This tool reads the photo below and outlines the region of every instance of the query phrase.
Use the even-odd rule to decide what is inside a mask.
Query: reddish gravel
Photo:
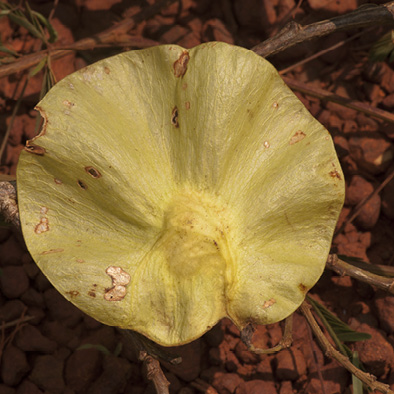
[[[119,334],[114,328],[104,326],[82,313],[65,300],[51,285],[33,262],[20,238],[8,228],[1,227],[0,235],[0,323],[5,324],[32,315],[32,320],[16,323],[1,331],[0,394],[117,394],[126,393],[147,394],[155,392],[132,351]],[[229,320],[224,320],[201,338],[188,345],[170,350],[184,359],[179,367],[163,363],[163,370],[171,383],[170,392],[182,394],[207,393],[266,394],[323,393],[322,383],[326,394],[351,393],[351,377],[348,372],[325,356],[313,340],[303,317],[296,312],[292,347],[275,355],[258,355],[250,353],[240,339],[238,331]],[[369,263],[392,266],[394,262],[394,180],[365,204],[353,222],[349,223],[347,219],[361,201],[370,195],[393,171],[394,126],[331,102],[326,102],[296,93],[307,107],[331,132],[344,170],[347,185],[346,202],[337,227],[343,229],[334,237],[334,249],[340,254],[361,258]],[[250,48],[274,33],[293,18],[302,23],[309,23],[353,10],[365,1],[348,0],[338,1],[304,0],[298,9],[295,0],[237,0],[231,1],[184,0],[174,3],[151,19],[139,23],[131,32],[141,47],[155,43],[176,43],[188,48],[205,41],[218,40]],[[394,389],[394,297],[346,277],[341,278],[330,272],[325,272],[311,294],[353,328],[371,334],[371,339],[354,345],[365,368]],[[368,62],[368,49],[384,31],[378,28],[345,45],[287,73],[286,76],[319,88],[390,111],[394,109],[394,64]],[[52,21],[59,34],[59,44],[65,45],[99,32],[126,16],[134,15],[155,1],[87,0],[60,1]],[[43,73],[38,73],[28,84],[1,162],[0,174],[15,174],[18,156],[26,141],[36,134],[35,106],[41,87]],[[354,32],[337,34],[293,48],[270,59],[278,69],[283,69],[326,47],[351,36]],[[0,133],[4,134],[27,75],[20,74],[0,79]],[[119,48],[107,48],[69,55],[52,63],[57,80],[91,62],[117,52]],[[2,43],[23,53],[39,50],[38,42],[23,29],[10,24],[6,18],[1,18],[0,25]],[[281,337],[280,323],[258,328],[254,335],[255,346],[267,347],[276,345]],[[54,1],[37,0],[30,2],[33,8],[48,16]],[[78,347],[85,344],[101,346],[82,349]]]

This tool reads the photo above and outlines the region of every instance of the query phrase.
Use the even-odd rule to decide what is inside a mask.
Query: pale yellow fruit
[[[344,180],[330,135],[309,113],[284,83],[272,65],[251,51],[222,43],[207,43],[187,51],[179,46],[171,45],[124,53],[98,62],[69,76],[57,84],[37,106],[46,121],[41,134],[28,144],[20,159],[17,174],[19,205],[24,238],[32,257],[56,288],[69,300],[85,312],[103,323],[136,330],[162,345],[180,345],[198,338],[226,315],[241,329],[249,323],[264,324],[276,322],[290,315],[300,304],[323,272],[333,232],[344,197]]]

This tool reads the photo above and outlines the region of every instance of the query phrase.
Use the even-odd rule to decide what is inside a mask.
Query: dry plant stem
[[[70,51],[93,49],[99,46],[110,44],[117,44],[121,43],[131,45],[129,41],[125,41],[125,37],[128,37],[128,32],[140,22],[149,19],[159,12],[164,7],[174,2],[176,0],[163,0],[156,3],[130,18],[127,18],[110,28],[92,37],[82,39],[69,46],[68,49],[50,49],[49,53],[52,59],[60,58],[70,53]],[[8,76],[17,72],[23,71],[32,67],[39,63],[44,57],[48,56],[48,50],[45,50],[18,58],[14,62],[0,66],[0,77]]]
[[[2,328],[6,329],[7,328],[15,326],[19,324],[27,322],[31,320],[35,319],[35,316],[24,316],[24,317],[8,322],[2,322],[1,327]]]
[[[382,5],[366,4],[354,11],[347,14],[304,26],[291,22],[286,26],[276,35],[251,49],[263,57],[268,57],[293,46],[299,43],[308,41],[315,38],[322,37],[337,31],[348,30],[363,27],[372,26],[376,26],[387,23],[394,23],[394,2],[390,2]]]
[[[139,360],[143,362],[143,364],[146,369],[146,374],[148,379],[152,381],[155,387],[157,394],[169,394],[169,388],[170,383],[169,383],[161,369],[159,361],[149,355],[145,351],[141,351],[139,355]]]
[[[285,319],[285,326],[283,336],[279,343],[275,346],[267,349],[257,348],[252,344],[252,337],[255,330],[253,326],[250,324],[244,328],[241,332],[241,338],[242,340],[249,350],[257,354],[272,354],[278,352],[283,349],[290,347],[292,343],[292,331],[293,315],[291,315]]]
[[[323,89],[316,88],[302,82],[286,77],[282,76],[282,78],[288,86],[292,89],[303,93],[310,96],[340,104],[344,106],[369,115],[387,122],[394,123],[394,114],[374,107],[370,105],[337,95],[331,92],[327,91]]]
[[[330,254],[328,258],[326,263],[326,267],[334,271],[342,276],[347,275],[358,280],[386,291],[394,295],[394,279],[390,278],[384,277],[362,269],[354,265],[348,263],[338,258],[337,254]]]
[[[369,389],[388,394],[394,394],[388,385],[378,382],[373,375],[363,372],[352,364],[349,359],[334,348],[325,336],[316,321],[311,311],[311,307],[305,300],[299,308],[306,319],[313,332],[325,354],[327,356],[334,359],[364,383]]]
[[[0,213],[4,218],[8,222],[13,224],[16,229],[21,230],[17,201],[16,186],[16,182],[12,181],[12,182],[5,181],[0,183]]]

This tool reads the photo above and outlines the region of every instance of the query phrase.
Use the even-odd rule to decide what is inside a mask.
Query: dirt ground
[[[155,392],[130,348],[123,344],[118,332],[93,320],[68,303],[51,285],[33,262],[20,238],[7,227],[0,227],[0,234],[0,394],[118,394],[125,393],[146,394]],[[170,393],[191,394],[201,392],[227,394],[351,393],[351,374],[326,357],[315,343],[303,317],[296,312],[292,347],[277,354],[258,356],[247,351],[239,336],[239,332],[229,320],[224,320],[196,342],[172,350],[184,359],[180,366],[163,365],[163,370],[171,384]],[[355,206],[383,183],[394,170],[393,153],[394,125],[331,102],[296,93],[310,111],[332,134],[346,179],[346,199],[332,249],[343,255],[358,257],[370,263],[392,266],[394,262],[394,179],[364,205],[353,221],[349,220]],[[354,0],[329,1],[261,0],[182,0],[164,8],[154,16],[137,24],[131,32],[133,42],[124,47],[103,48],[73,53],[52,63],[56,80],[96,60],[124,50],[141,48],[159,43],[175,43],[188,48],[213,39],[250,48],[272,35],[291,20],[306,24],[350,11],[367,2]],[[286,72],[284,76],[306,83],[311,89],[320,88],[390,112],[394,107],[394,64],[373,63],[368,60],[368,49],[388,28],[376,28],[338,33],[288,50],[269,59],[281,71],[334,44],[353,38],[337,48]],[[312,295],[353,328],[371,334],[372,339],[349,346],[358,351],[365,368],[394,389],[394,298],[367,285],[327,271],[311,291]],[[59,35],[58,45],[66,45],[99,32],[151,6],[156,0],[65,0],[58,3],[51,20]],[[43,78],[42,72],[31,78],[27,86],[1,161],[0,174],[15,174],[19,153],[27,140],[35,135],[37,113],[33,109],[38,100]],[[0,135],[2,139],[21,91],[26,72],[0,78]],[[22,29],[1,17],[0,22],[1,42],[23,55],[39,50],[39,42]],[[280,323],[258,328],[254,338],[255,344],[265,347],[276,345],[282,334]],[[31,0],[31,7],[47,17],[53,8],[54,1]],[[94,346],[80,350],[86,344]],[[26,322],[25,316],[34,317]]]

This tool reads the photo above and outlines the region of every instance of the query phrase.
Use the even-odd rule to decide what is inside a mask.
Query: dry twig
[[[385,23],[390,24],[394,24],[394,2],[390,2],[382,5],[368,4],[363,5],[353,12],[326,20],[304,26],[294,22],[291,22],[286,26],[275,36],[255,46],[252,50],[261,56],[268,57],[293,46],[319,37],[322,37],[334,32],[364,27],[381,25]]]
[[[169,390],[168,388],[170,384],[166,378],[162,370],[161,369],[159,361],[149,355],[145,351],[141,351],[139,356],[139,360],[143,362],[143,364],[146,369],[146,373],[148,380],[153,381],[157,394],[169,394]]]
[[[306,319],[317,339],[326,356],[334,359],[345,368],[359,379],[371,390],[376,390],[383,393],[390,394],[394,394],[388,385],[378,382],[374,376],[368,373],[363,372],[352,364],[349,359],[334,348],[325,336],[312,314],[310,305],[305,300],[299,309]]]
[[[241,332],[241,339],[249,350],[257,354],[271,354],[276,353],[283,349],[290,347],[292,343],[292,331],[293,315],[291,315],[285,319],[285,326],[283,336],[282,338],[276,346],[267,349],[257,348],[252,344],[252,340],[253,334],[255,330],[252,324],[247,325]]]
[[[394,295],[394,279],[392,278],[382,276],[357,267],[356,265],[350,264],[342,260],[335,254],[330,254],[328,258],[326,263],[326,267],[334,271],[342,276],[347,275],[358,280],[386,291]]]

